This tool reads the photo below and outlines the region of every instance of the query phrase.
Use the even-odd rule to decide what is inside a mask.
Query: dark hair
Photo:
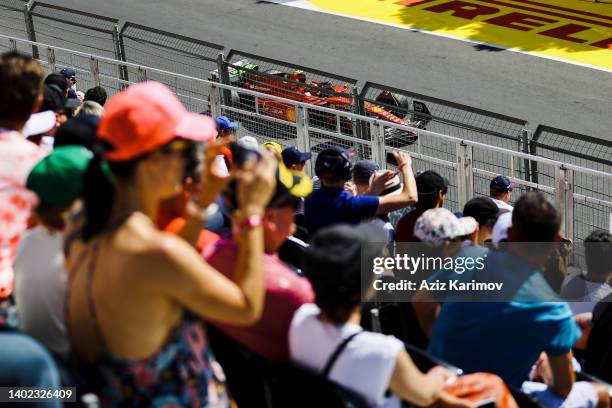
[[[102,106],[104,106],[106,102],[107,98],[107,93],[104,88],[100,86],[96,86],[87,90],[84,97],[84,101],[92,101],[96,102]]]
[[[67,78],[62,74],[60,73],[53,73],[48,75],[45,79],[44,84],[47,85],[55,85],[59,86],[61,90],[65,93],[68,90],[69,86]]]
[[[445,190],[443,189],[436,189],[435,192],[431,193],[424,194],[418,193],[418,200],[416,206],[422,209],[432,209],[436,206],[440,192]]]
[[[86,220],[82,235],[85,242],[103,231],[108,225],[115,197],[115,189],[113,180],[125,180],[132,177],[137,164],[144,159],[151,155],[151,151],[129,161],[104,161],[103,154],[114,149],[111,145],[102,141],[97,141],[92,150],[94,154],[84,176],[83,189],[83,197],[85,205]],[[186,160],[184,173],[188,175],[198,158],[194,142],[190,149],[186,149],[183,154]],[[172,151],[169,147],[175,139],[155,149],[164,154],[168,154]]]
[[[361,302],[361,259],[358,255],[347,263],[345,259],[336,262],[330,257],[322,257],[310,256],[305,258],[305,270],[315,293],[315,303],[335,325],[339,325],[346,322],[354,308]],[[321,247],[331,246],[324,243],[318,243]],[[355,245],[360,246],[360,242],[356,241]]]
[[[586,261],[588,272],[601,276],[605,276],[611,272],[612,272],[612,235],[605,231],[601,230],[597,230],[590,233],[584,240],[585,252]]]
[[[552,242],[560,230],[561,222],[561,216],[554,206],[548,201],[542,193],[536,192],[529,192],[520,197],[515,206],[512,216],[512,227],[513,241],[520,242]]]
[[[39,63],[30,57],[17,52],[8,52],[1,55],[0,72],[0,119],[13,119],[25,122],[33,112],[37,101],[42,92],[43,80],[44,73]]]
[[[144,156],[136,159],[124,162],[106,162],[103,158],[103,154],[111,149],[109,145],[103,142],[98,142],[92,149],[94,154],[84,175],[83,188],[83,196],[86,219],[82,234],[83,240],[87,242],[92,238],[100,233],[106,228],[111,216],[113,204],[115,199],[115,186],[104,167],[107,166],[114,178],[121,179],[129,178],[133,173],[136,165]]]

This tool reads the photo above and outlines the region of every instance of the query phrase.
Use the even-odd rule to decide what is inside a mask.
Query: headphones
[[[342,178],[342,179],[347,181],[351,179],[352,166],[345,150],[339,147],[331,147],[320,152],[317,157],[315,165],[315,172],[318,178],[323,178],[333,176]]]

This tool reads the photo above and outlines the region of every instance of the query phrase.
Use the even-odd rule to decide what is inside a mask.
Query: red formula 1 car
[[[258,66],[242,59],[229,70],[230,83],[239,87],[312,105],[348,112],[356,112],[355,99],[348,85],[333,85],[328,82],[307,82],[305,73],[298,71],[288,73],[276,70],[259,71]],[[364,101],[362,110],[366,115],[400,125],[424,128],[429,121],[426,117],[430,113],[423,103],[414,101],[415,110],[421,113],[415,122],[408,117],[408,104],[405,98],[383,90],[375,100],[381,104]],[[268,98],[256,98],[250,95],[234,93],[231,98],[234,106],[278,119],[295,122],[297,116],[295,105]],[[308,126],[347,135],[356,135],[355,121],[348,117],[313,109],[308,112]],[[411,131],[393,128],[385,128],[385,138],[387,143],[396,146],[408,145],[416,142],[417,134]]]

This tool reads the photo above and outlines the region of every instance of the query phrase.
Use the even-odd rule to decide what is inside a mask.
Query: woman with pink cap
[[[212,317],[231,324],[252,324],[260,318],[264,297],[264,279],[262,269],[263,239],[261,217],[274,189],[276,161],[266,153],[256,167],[251,161],[231,177],[238,177],[238,197],[240,210],[232,223],[235,227],[234,236],[238,237],[239,251],[235,278],[232,282],[207,264],[189,244],[178,237],[158,231],[153,222],[160,200],[177,194],[187,171],[198,164],[197,142],[212,141],[216,133],[213,119],[188,112],[170,90],[158,83],[150,82],[132,86],[109,100],[97,134],[106,147],[95,152],[84,181],[85,222],[73,241],[67,243],[67,267],[69,275],[68,324],[72,347],[79,360],[111,374],[113,386],[98,390],[103,404],[129,406],[176,406],[225,407],[229,405],[222,371],[211,353],[202,321]],[[199,197],[189,204],[186,227],[203,224],[212,211],[213,202],[230,178],[217,175],[213,163],[219,147],[207,148]]]

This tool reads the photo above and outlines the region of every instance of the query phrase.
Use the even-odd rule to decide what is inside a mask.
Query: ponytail
[[[104,168],[107,164],[102,157],[107,148],[102,145],[94,145],[93,150],[94,155],[85,173],[83,183],[83,195],[86,218],[85,225],[83,231],[83,240],[86,242],[98,234],[105,228],[109,221],[111,215],[115,194],[115,189],[111,180],[109,172]]]

